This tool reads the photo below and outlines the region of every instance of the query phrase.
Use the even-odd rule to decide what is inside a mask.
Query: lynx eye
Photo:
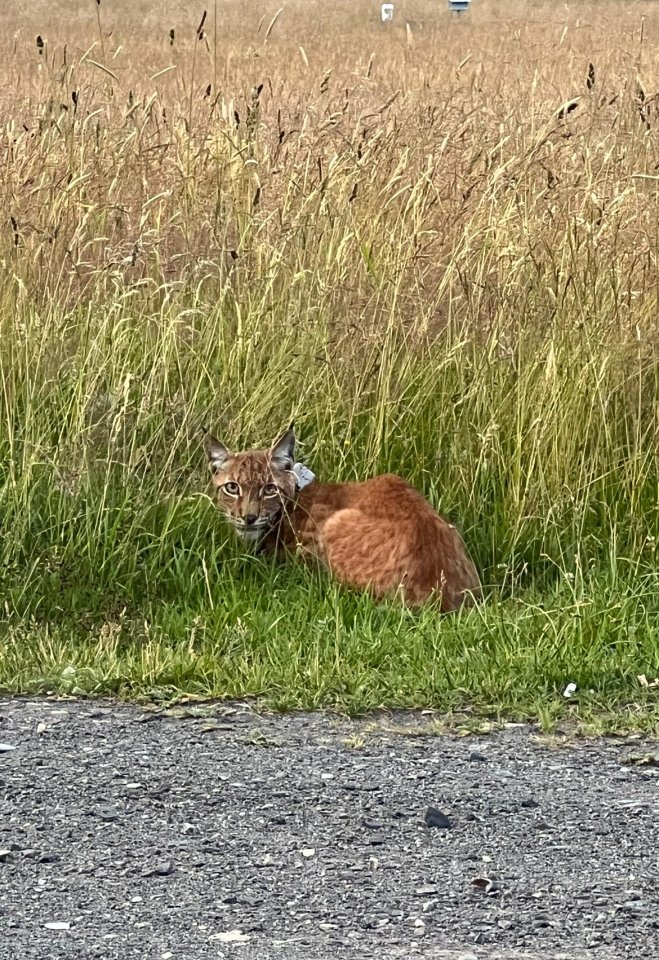
[[[269,483],[264,485],[262,493],[266,497],[271,497],[277,495],[278,491],[278,487],[273,483]]]
[[[240,494],[240,488],[238,484],[232,481],[223,484],[222,489],[227,495],[235,497]]]

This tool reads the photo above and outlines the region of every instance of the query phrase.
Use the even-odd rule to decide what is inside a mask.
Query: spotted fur
[[[312,483],[300,491],[294,471],[295,437],[292,428],[268,449],[234,453],[214,437],[207,437],[207,450],[218,506],[247,545],[267,551],[291,551],[322,561],[337,579],[379,597],[399,593],[407,603],[418,604],[436,597],[444,611],[454,610],[480,594],[479,578],[456,528],[437,515],[425,498],[401,477],[389,474],[358,483]]]

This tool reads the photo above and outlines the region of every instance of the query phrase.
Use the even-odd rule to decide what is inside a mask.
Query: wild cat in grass
[[[234,452],[207,433],[206,448],[219,509],[225,514],[244,543],[257,552],[289,551],[320,560],[339,581],[370,592],[377,598],[398,593],[411,605],[437,598],[443,611],[453,610],[479,596],[479,577],[457,529],[438,515],[424,497],[401,477],[389,473],[362,482],[318,483],[308,470],[295,462],[295,435],[292,426],[270,448]]]

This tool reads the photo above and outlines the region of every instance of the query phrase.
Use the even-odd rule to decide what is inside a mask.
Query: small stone
[[[171,860],[157,861],[154,866],[145,868],[142,872],[142,877],[163,876],[168,876],[172,874],[174,869],[174,866]]]
[[[643,913],[646,909],[646,903],[642,900],[631,900],[626,902],[622,904],[622,909],[628,912],[635,913]]]
[[[47,726],[45,722],[41,721],[37,724],[36,731],[37,734],[41,734],[43,733],[47,730]]]
[[[469,762],[488,762],[488,758],[484,755],[476,752],[472,752],[469,757]]]
[[[118,811],[113,807],[109,805],[100,805],[93,810],[94,814],[106,822],[111,822],[116,821],[119,817]]]
[[[415,894],[419,896],[428,896],[436,894],[439,892],[437,886],[428,885],[426,886],[422,886],[415,889]]]
[[[16,746],[10,744],[4,743],[0,743],[0,753],[14,751],[16,748]]]
[[[301,851],[302,856],[306,858],[310,858],[314,856],[315,854],[315,849],[313,848],[306,848]]]
[[[534,809],[539,807],[540,803],[532,798],[528,798],[521,802],[521,807],[529,809]]]
[[[241,943],[249,941],[249,936],[236,929],[234,930],[218,933],[211,935],[210,939],[225,943],[229,943],[233,942],[237,943]]]
[[[647,753],[649,754],[635,755],[631,755],[624,759],[622,762],[629,765],[646,766],[659,766],[659,753]]]
[[[3,862],[7,860],[11,855],[12,851],[9,849],[0,849],[0,862]]]
[[[483,889],[486,894],[490,896],[497,896],[503,892],[504,886],[502,882],[496,878],[487,876],[481,876],[472,878],[470,885]]]
[[[54,921],[52,922],[46,922],[44,925],[46,929],[51,930],[70,930],[70,923],[61,921]]]
[[[46,864],[59,862],[60,856],[53,852],[44,852],[37,857],[37,862]]]
[[[451,829],[453,825],[447,816],[440,811],[433,807],[428,807],[425,814],[424,819],[426,826],[431,827],[435,827],[441,829]]]
[[[497,896],[501,894],[504,890],[504,884],[500,881],[495,879],[491,879],[489,883],[485,889],[486,894],[490,896]]]

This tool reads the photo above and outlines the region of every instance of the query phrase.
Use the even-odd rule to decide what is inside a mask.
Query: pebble
[[[99,805],[93,811],[94,815],[106,822],[111,822],[116,821],[119,817],[119,813],[116,808],[109,805]]]
[[[217,933],[210,936],[210,940],[218,941],[224,943],[243,943],[249,941],[250,937],[237,929],[229,931]]]
[[[433,807],[427,807],[424,817],[425,826],[442,829],[451,829],[453,825],[447,816],[437,809]]]
[[[37,862],[46,864],[59,862],[60,856],[53,852],[44,852],[37,857]]]
[[[622,909],[629,912],[635,913],[639,913],[644,912],[647,908],[646,903],[642,900],[630,900],[622,904]]]

